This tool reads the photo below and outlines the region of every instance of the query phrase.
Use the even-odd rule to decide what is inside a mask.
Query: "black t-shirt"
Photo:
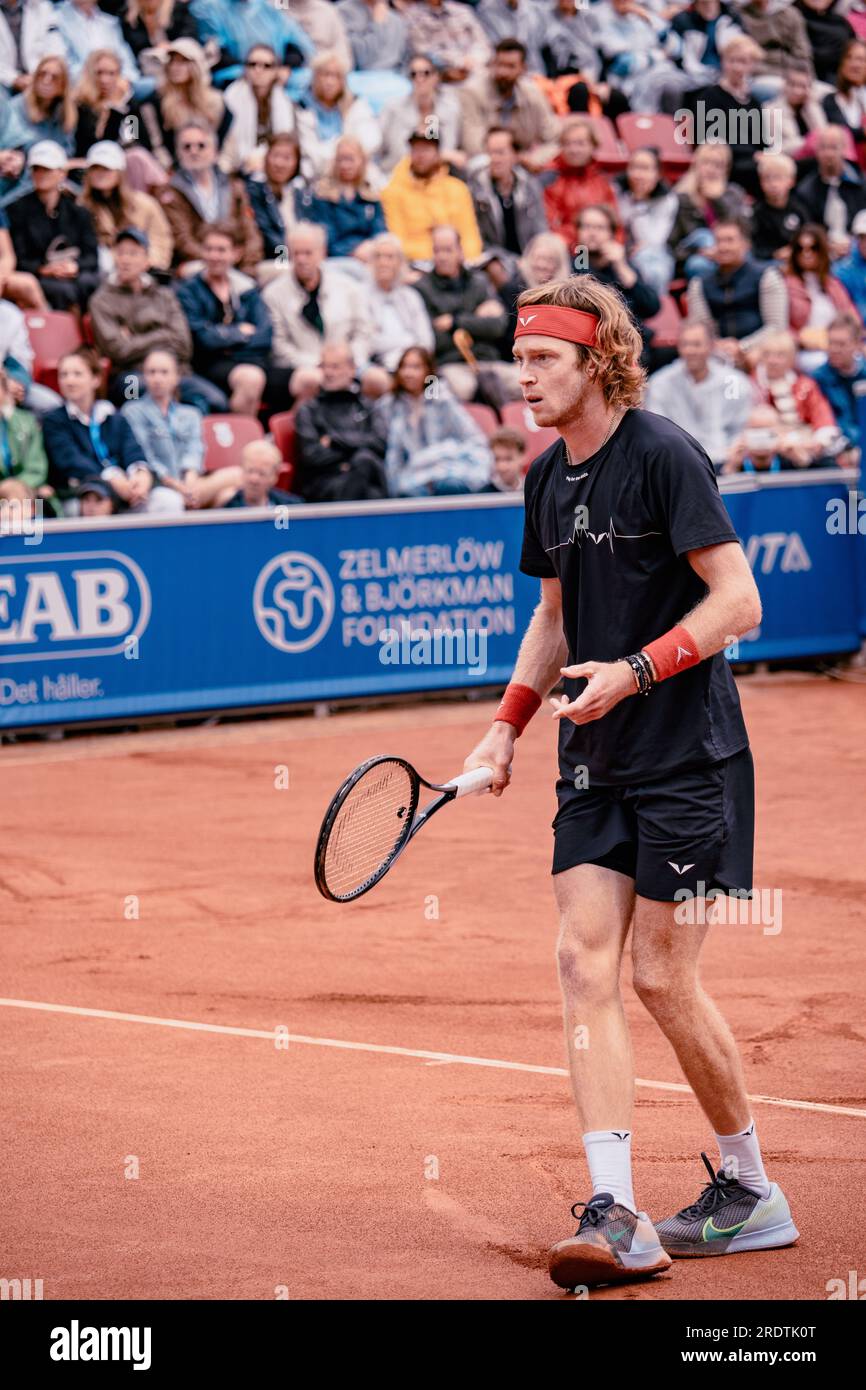
[[[612,661],[635,652],[677,625],[708,591],[685,557],[688,551],[737,539],[706,452],[691,436],[667,419],[643,410],[629,410],[604,448],[574,468],[568,465],[564,442],[560,440],[534,460],[525,481],[525,522],[521,571],[542,578],[559,578],[562,590],[563,628],[569,651],[568,664]],[[655,686],[648,696],[627,697],[601,719],[584,725],[561,720],[559,751],[561,776],[573,781],[577,768],[587,767],[589,784],[632,784],[663,776],[678,768],[720,761],[749,745],[733,675],[722,652]],[[585,688],[584,680],[566,679],[565,691],[572,700]]]

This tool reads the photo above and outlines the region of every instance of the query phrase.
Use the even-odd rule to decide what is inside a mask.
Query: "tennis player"
[[[520,296],[514,347],[523,394],[539,427],[556,427],[561,438],[534,461],[526,478],[522,571],[541,580],[541,596],[522,642],[515,671],[489,731],[464,764],[494,768],[494,795],[506,790],[515,742],[561,676],[566,694],[550,700],[559,729],[559,766],[552,874],[560,919],[558,957],[571,1079],[591,1182],[591,1199],[572,1208],[580,1228],[550,1251],[551,1278],[564,1288],[652,1275],[670,1267],[670,1256],[716,1255],[788,1245],[798,1237],[785,1196],[766,1176],[734,1037],[699,980],[698,961],[707,926],[681,924],[684,902],[721,891],[751,891],[754,817],[753,765],[736,687],[723,649],[761,620],[759,593],[719,492],[710,458],[698,442],[670,421],[642,410],[641,340],[619,295],[588,275],[529,289]],[[697,1198],[655,1226],[634,1201],[631,1151],[635,1067],[619,984],[622,952],[631,922],[635,990],[671,1045],[716,1137],[721,1162]]]

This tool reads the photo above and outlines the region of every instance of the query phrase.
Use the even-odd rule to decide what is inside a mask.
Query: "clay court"
[[[441,812],[377,889],[348,907],[325,903],[312,884],[313,849],[323,810],[346,772],[372,753],[400,752],[433,781],[455,774],[491,716],[493,702],[441,702],[354,712],[13,745],[0,750],[4,791],[2,1051],[2,1162],[6,1191],[1,1274],[43,1279],[45,1299],[566,1299],[546,1277],[547,1246],[573,1231],[570,1203],[587,1198],[585,1167],[566,1074],[554,949],[556,924],[549,874],[556,738],[540,715],[519,744],[512,788],[503,799],[471,798]],[[739,1039],[768,1171],[785,1189],[802,1236],[796,1248],[721,1259],[678,1261],[660,1278],[592,1292],[591,1300],[827,1299],[827,1282],[862,1268],[866,1220],[860,1172],[866,1125],[863,929],[866,756],[863,686],[816,676],[775,674],[739,681],[758,771],[757,886],[783,889],[783,930],[737,924],[713,929],[704,951],[704,978]],[[635,1187],[639,1203],[660,1219],[698,1195],[713,1140],[670,1050],[633,993],[626,958],[626,999],[638,1066]]]

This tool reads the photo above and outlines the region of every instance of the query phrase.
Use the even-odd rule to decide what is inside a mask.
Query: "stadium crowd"
[[[675,420],[703,444],[720,474],[852,465],[859,457],[856,388],[866,381],[866,0],[373,0],[0,0],[0,499],[42,499],[53,514],[100,515],[515,490],[541,441],[522,402],[511,346],[518,294],[549,279],[588,272],[620,290],[643,335],[648,408]]]

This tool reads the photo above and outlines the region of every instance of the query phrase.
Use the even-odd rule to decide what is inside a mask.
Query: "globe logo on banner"
[[[298,653],[308,650],[319,642],[330,627],[335,605],[333,585],[327,572],[318,560],[306,553],[292,551],[276,556],[266,564],[258,575],[253,596],[253,612],[259,631],[268,643],[281,651]]]

